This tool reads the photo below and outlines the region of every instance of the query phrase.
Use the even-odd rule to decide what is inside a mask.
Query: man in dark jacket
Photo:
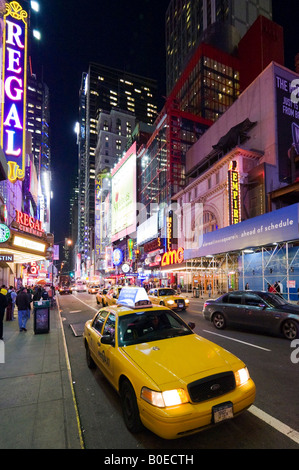
[[[28,318],[28,310],[30,306],[30,304],[29,299],[27,294],[27,290],[22,287],[19,292],[16,298],[16,304],[18,308],[18,317],[20,333],[22,331],[27,331],[26,326]]]
[[[1,293],[0,294],[0,340],[3,340],[3,322],[5,310],[8,304],[6,297],[6,296]]]

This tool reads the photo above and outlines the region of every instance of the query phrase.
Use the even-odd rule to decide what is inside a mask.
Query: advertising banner
[[[112,242],[133,232],[136,231],[136,142],[130,148],[112,173],[112,225],[111,230],[112,238]]]
[[[299,106],[298,99],[294,99],[295,93],[294,88],[294,84],[298,83],[298,75],[289,71],[280,69],[279,74],[275,74],[276,102],[277,126],[277,140],[278,156],[279,178],[281,182],[292,183],[299,177]]]
[[[185,249],[184,254],[185,261],[192,258],[230,252],[252,248],[280,242],[284,242],[299,239],[299,204],[295,204],[284,208],[268,213],[262,215],[228,227],[204,234],[199,238],[200,242],[197,248],[191,249]]]

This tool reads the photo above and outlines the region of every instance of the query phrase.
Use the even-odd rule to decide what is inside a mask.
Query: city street
[[[58,297],[70,363],[74,389],[85,448],[91,449],[167,449],[175,452],[180,449],[299,449],[298,369],[299,363],[290,359],[294,349],[288,341],[280,338],[229,329],[218,331],[202,317],[203,299],[191,299],[188,312],[180,312],[181,317],[186,321],[196,322],[195,332],[227,349],[245,362],[257,387],[257,396],[254,406],[237,418],[197,434],[174,441],[164,441],[147,430],[135,435],[129,433],[123,421],[119,397],[98,369],[92,371],[86,366],[85,351],[82,336],[84,322],[93,317],[98,308],[95,296],[87,293],[76,293]],[[299,357],[297,352],[293,357]]]

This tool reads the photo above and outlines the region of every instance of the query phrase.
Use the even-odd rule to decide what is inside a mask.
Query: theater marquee
[[[8,180],[14,183],[18,180],[23,180],[25,176],[26,136],[26,100],[27,78],[27,58],[28,14],[18,2],[14,1],[6,4],[6,12],[3,17],[4,21],[3,36],[3,58],[2,69],[1,118],[0,126],[1,140],[0,144],[6,156],[8,167]]]

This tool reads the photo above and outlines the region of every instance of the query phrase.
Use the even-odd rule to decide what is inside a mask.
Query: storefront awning
[[[196,245],[184,249],[184,261],[205,256],[238,251],[283,242],[299,240],[299,203],[268,213],[262,215],[231,226],[201,235],[197,241]]]

